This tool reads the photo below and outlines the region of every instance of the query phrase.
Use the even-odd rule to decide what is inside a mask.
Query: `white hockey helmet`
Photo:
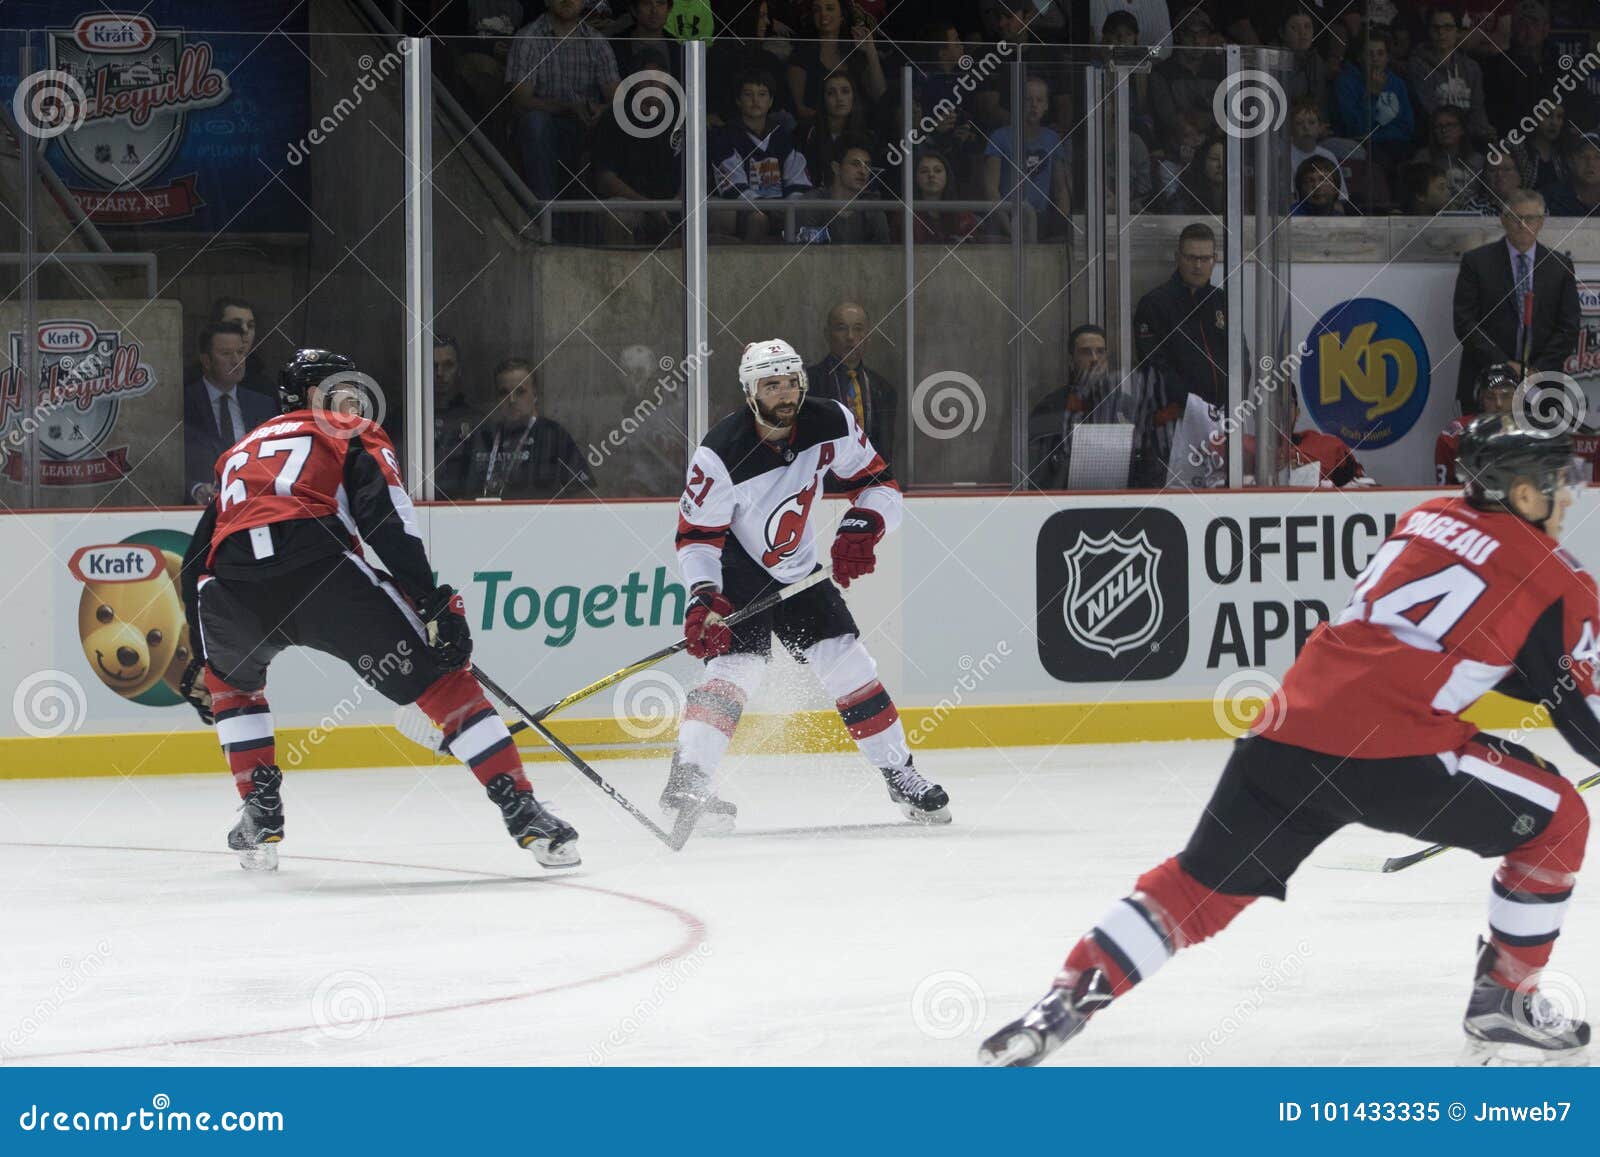
[[[773,376],[793,375],[797,378],[800,390],[800,402],[804,401],[808,386],[803,360],[789,343],[781,339],[771,339],[747,344],[742,352],[739,368],[740,381],[748,404],[759,417],[756,401],[756,390],[760,381]]]

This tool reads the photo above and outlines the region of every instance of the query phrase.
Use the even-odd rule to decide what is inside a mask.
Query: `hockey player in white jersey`
[[[684,629],[690,654],[706,661],[705,679],[689,693],[661,808],[704,832],[731,829],[737,807],[717,796],[715,775],[746,703],[759,686],[769,661],[773,635],[820,679],[864,756],[882,772],[891,801],[913,822],[949,823],[948,795],[917,772],[897,712],[838,588],[874,570],[876,543],[902,521],[902,496],[889,468],[845,407],[832,400],[808,398],[804,363],[787,341],[769,340],[745,346],[738,371],[748,407],[730,414],[711,429],[691,460],[677,529],[676,548],[690,596]],[[840,524],[831,552],[832,578],[794,594],[769,611],[730,627],[724,620],[736,609],[813,573],[820,565],[811,517],[831,473],[853,502]]]

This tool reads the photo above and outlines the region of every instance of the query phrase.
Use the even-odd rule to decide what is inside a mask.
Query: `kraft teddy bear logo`
[[[178,684],[193,654],[181,597],[180,572],[189,534],[158,529],[134,535],[118,543],[86,545],[77,549],[67,563],[72,576],[83,585],[78,610],[78,632],[85,660],[96,679],[117,695],[145,706],[160,707],[183,703]]]

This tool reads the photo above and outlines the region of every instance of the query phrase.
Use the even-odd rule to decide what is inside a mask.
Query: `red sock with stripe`
[[[226,756],[239,795],[244,799],[254,787],[252,773],[257,766],[276,764],[273,720],[264,691],[246,691],[230,686],[207,666],[203,672],[211,697],[218,739]]]
[[[444,749],[466,764],[480,783],[486,785],[502,773],[511,775],[519,791],[531,790],[515,741],[498,713],[486,699],[470,668],[462,668],[440,677],[417,699],[417,706],[444,731]]]
[[[1491,976],[1506,987],[1515,988],[1548,963],[1567,911],[1585,851],[1590,822],[1587,809],[1571,783],[1563,779],[1553,785],[1561,797],[1556,812],[1540,835],[1505,856],[1492,881],[1489,913],[1490,939],[1498,954]]]

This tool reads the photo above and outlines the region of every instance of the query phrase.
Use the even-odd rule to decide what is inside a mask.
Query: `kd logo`
[[[1398,410],[1410,399],[1417,381],[1417,358],[1411,345],[1399,338],[1372,340],[1377,328],[1377,322],[1366,322],[1352,327],[1347,340],[1342,341],[1338,332],[1324,332],[1317,341],[1320,369],[1320,401],[1326,405],[1336,404],[1345,388],[1367,406],[1366,417],[1369,421]],[[1393,390],[1389,389],[1389,369],[1391,362],[1395,369]]]

